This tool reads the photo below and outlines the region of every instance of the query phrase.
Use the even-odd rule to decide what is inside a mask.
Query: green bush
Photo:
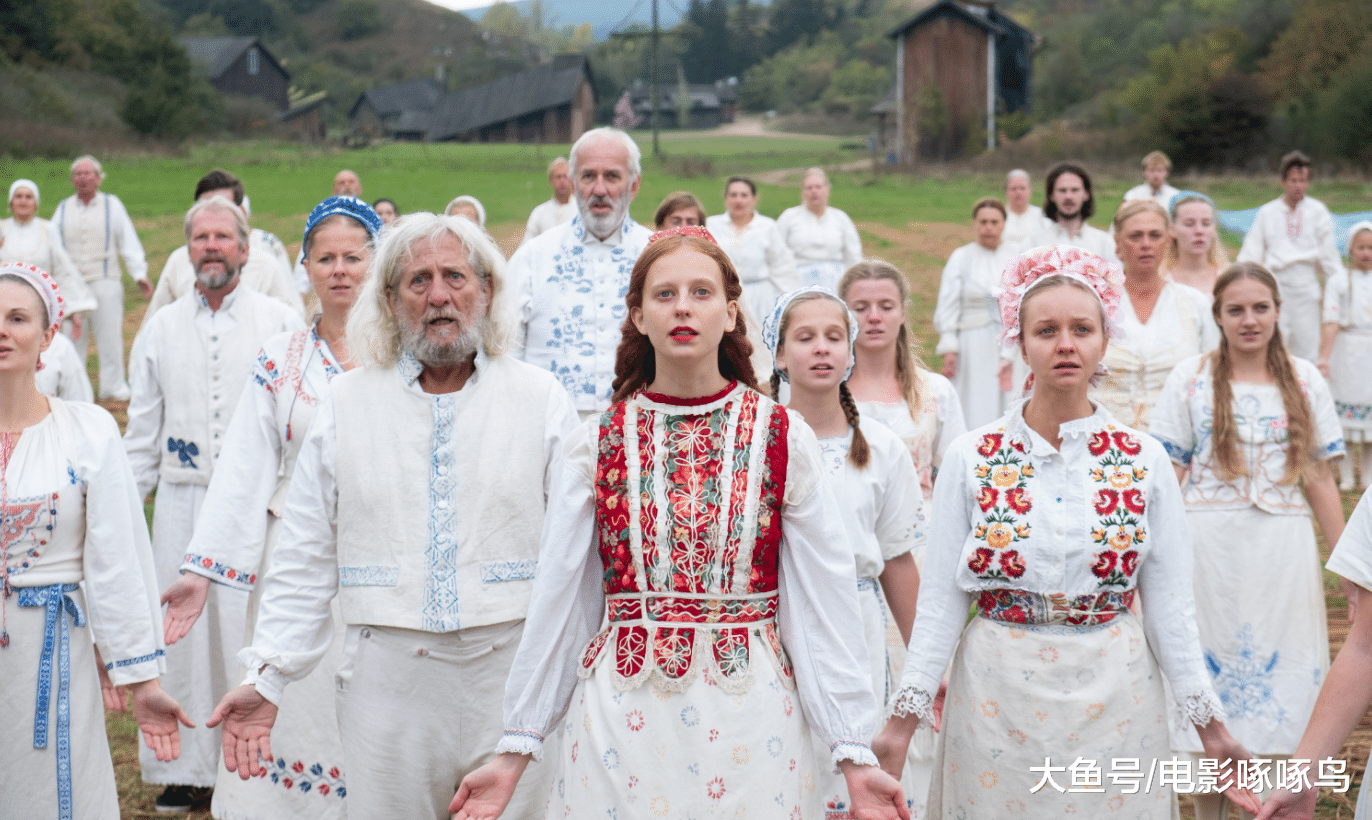
[[[336,9],[336,15],[339,33],[344,40],[355,40],[381,30],[382,26],[377,0],[339,0]]]

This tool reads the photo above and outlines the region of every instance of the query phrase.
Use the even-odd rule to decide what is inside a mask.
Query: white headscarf
[[[33,194],[36,204],[40,202],[40,196],[38,186],[31,180],[24,178],[16,180],[11,184],[6,202],[12,201],[17,190],[21,188],[28,188]]]

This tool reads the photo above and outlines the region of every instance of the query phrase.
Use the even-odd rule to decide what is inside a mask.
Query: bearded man
[[[157,487],[152,526],[152,541],[158,584],[163,588],[175,582],[228,425],[263,342],[275,334],[303,327],[299,314],[279,301],[241,285],[241,271],[248,252],[249,226],[240,207],[218,196],[197,202],[185,215],[184,229],[196,286],[152,317],[137,338],[130,357],[131,398],[124,442],[141,496]],[[244,634],[247,592],[216,585],[205,605],[204,615],[184,639],[167,648],[167,670],[161,685],[191,713],[206,714],[227,690]],[[219,731],[202,727],[182,730],[180,759],[163,763],[139,749],[144,782],[168,786],[157,800],[158,811],[183,812],[208,803],[218,768]]]
[[[579,214],[569,222],[550,229],[520,247],[508,263],[515,320],[515,353],[523,360],[553,373],[566,389],[582,419],[608,408],[617,349],[626,312],[625,302],[631,271],[652,232],[629,217],[629,207],[640,186],[642,152],[626,132],[606,127],[587,131],[572,147],[569,161]]]
[[[336,594],[347,629],[336,703],[347,781],[348,814],[355,817],[448,818],[447,807],[464,775],[489,760],[504,731],[500,704],[532,592],[547,494],[577,417],[564,390],[549,373],[503,354],[502,255],[484,230],[464,218],[416,213],[393,222],[347,324],[348,348],[359,367],[335,378],[302,444],[250,645],[240,656],[248,679],[221,702],[208,724],[223,723],[225,764],[244,778],[261,773],[283,686],[310,673],[332,641],[330,602]],[[509,817],[542,816],[551,772],[544,771],[516,795]]]

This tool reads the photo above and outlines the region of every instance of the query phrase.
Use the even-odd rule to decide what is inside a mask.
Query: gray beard
[[[206,290],[219,290],[227,286],[239,273],[241,269],[231,269],[225,268],[223,272],[217,275],[212,275],[205,273],[200,269],[195,269],[195,277],[198,284]]]
[[[453,366],[464,362],[473,356],[479,349],[486,325],[483,304],[482,309],[483,317],[475,323],[469,323],[458,313],[455,319],[460,328],[458,337],[450,343],[436,343],[429,339],[426,334],[427,318],[415,324],[400,321],[401,347],[421,363],[427,366]]]
[[[578,210],[584,226],[589,233],[599,239],[606,239],[621,227],[628,213],[630,202],[628,190],[615,204],[612,212],[602,217],[596,217],[590,210],[590,199],[584,202],[578,197],[577,202]]]

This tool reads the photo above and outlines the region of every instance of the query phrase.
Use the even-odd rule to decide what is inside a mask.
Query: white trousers
[[[337,713],[347,779],[347,812],[350,817],[448,820],[447,808],[463,776],[491,760],[503,732],[502,702],[507,679],[525,623],[520,620],[444,633],[355,625],[347,628],[342,663],[337,674]],[[535,762],[527,768],[502,819],[519,820],[544,816],[553,766]],[[546,745],[545,760],[557,760],[557,749]]]
[[[102,279],[86,283],[98,301],[96,310],[86,315],[81,334],[71,336],[83,364],[89,353],[89,340],[94,336],[99,362],[99,397],[103,399],[127,392],[128,386],[125,378],[123,337],[124,293],[122,279]]]
[[[1318,359],[1320,340],[1322,291],[1319,280],[1313,268],[1305,265],[1288,267],[1275,275],[1278,283],[1282,302],[1279,320],[1279,325],[1285,346],[1291,355],[1314,362]]]

